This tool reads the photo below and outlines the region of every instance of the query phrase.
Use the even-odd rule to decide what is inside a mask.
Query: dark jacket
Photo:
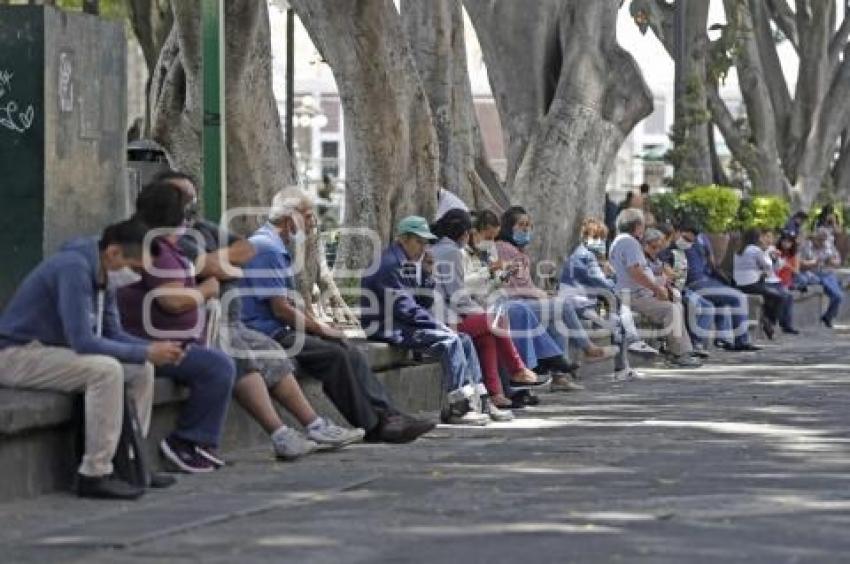
[[[383,253],[377,271],[361,279],[361,324],[369,338],[400,344],[416,329],[434,329],[442,327],[429,310],[433,304],[435,283],[430,275],[423,272],[421,281],[417,280],[413,264],[406,256],[399,243],[393,243]]]

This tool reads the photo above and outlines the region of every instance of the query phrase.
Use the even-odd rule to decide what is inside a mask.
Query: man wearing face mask
[[[433,423],[403,414],[394,406],[382,384],[376,379],[363,352],[347,341],[344,332],[317,319],[303,306],[295,289],[294,275],[302,265],[293,262],[291,249],[305,244],[307,222],[304,218],[312,212],[312,201],[295,187],[277,193],[273,200],[267,223],[250,237],[257,255],[244,266],[245,276],[242,280],[242,321],[250,328],[267,335],[282,345],[305,373],[320,380],[324,390],[349,423],[366,431],[366,442],[409,443],[434,428]]]
[[[142,269],[142,247],[147,227],[138,221],[130,220],[107,227],[99,240],[92,238],[69,242],[60,252],[41,263],[23,282],[0,318],[0,386],[85,394],[85,447],[77,478],[77,493],[82,497],[133,499],[142,495],[143,490],[112,476],[112,462],[121,432],[125,383],[141,420],[143,434],[149,426],[153,391],[153,372],[146,367],[146,361],[158,366],[177,364],[182,360],[183,350],[173,342],[154,343],[131,336],[123,330],[117,314],[115,290],[138,277],[131,270]]]
[[[630,311],[624,308],[619,315],[612,313],[609,320],[603,320],[596,312],[597,299],[601,299],[613,306],[614,311],[619,311],[619,304],[614,293],[615,287],[614,281],[606,275],[600,262],[606,255],[607,227],[597,218],[588,218],[583,222],[581,233],[582,241],[567,259],[562,270],[559,285],[559,293],[562,297],[574,299],[576,308],[581,316],[594,322],[599,326],[611,330],[615,344],[619,344],[619,350],[615,360],[615,380],[639,378],[640,374],[629,366],[627,351],[648,356],[655,356],[659,352],[638,337],[637,331]]]
[[[490,418],[481,412],[480,396],[488,394],[484,386],[478,357],[472,340],[468,335],[456,333],[429,310],[434,304],[435,281],[432,276],[433,259],[426,246],[437,239],[422,216],[409,216],[400,221],[396,230],[397,238],[382,255],[377,270],[361,280],[361,323],[369,338],[429,354],[440,359],[443,367],[444,390],[447,398],[441,416],[443,423],[484,426]]]
[[[728,351],[750,352],[761,349],[751,343],[748,332],[748,303],[745,295],[727,283],[724,276],[718,272],[713,263],[710,252],[699,235],[699,229],[693,224],[684,221],[678,228],[680,234],[673,246],[684,253],[687,269],[686,288],[696,293],[715,307],[714,325],[716,333],[714,345]],[[673,254],[666,255],[668,261]]]
[[[667,287],[659,282],[650,268],[641,242],[644,235],[645,227],[643,211],[636,209],[624,209],[617,218],[618,234],[610,249],[610,261],[616,275],[616,289],[624,304],[656,323],[660,324],[665,335],[670,353],[670,362],[675,366],[683,368],[698,367],[702,364],[691,356],[693,349],[691,340],[686,330],[684,314],[681,303],[674,303]]]

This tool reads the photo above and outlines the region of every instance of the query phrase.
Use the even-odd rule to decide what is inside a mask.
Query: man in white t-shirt
[[[681,303],[674,303],[666,286],[658,282],[648,264],[640,240],[643,235],[645,227],[643,211],[633,208],[623,209],[616,220],[618,235],[615,239],[609,252],[609,261],[616,274],[616,289],[624,303],[633,310],[662,325],[662,330],[666,336],[672,364],[687,368],[698,367],[702,364],[692,357],[693,347],[685,327],[685,317]]]

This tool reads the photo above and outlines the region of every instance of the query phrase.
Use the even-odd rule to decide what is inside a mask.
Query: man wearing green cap
[[[430,310],[433,300],[435,284],[431,274],[433,260],[427,248],[428,244],[436,239],[424,218],[410,215],[399,222],[396,239],[383,254],[377,271],[363,278],[361,285],[361,323],[369,338],[426,353],[439,358],[443,366],[444,388],[447,393],[446,407],[442,410],[441,419],[448,424],[485,425],[490,418],[481,413],[480,397],[487,393],[483,385],[479,362],[472,340],[466,335],[457,333],[435,317]]]

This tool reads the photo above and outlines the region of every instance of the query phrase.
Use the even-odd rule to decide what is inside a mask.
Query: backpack
[[[150,486],[150,467],[145,448],[144,440],[135,404],[125,391],[122,429],[113,462],[114,472],[118,477],[135,486],[146,488]]]

